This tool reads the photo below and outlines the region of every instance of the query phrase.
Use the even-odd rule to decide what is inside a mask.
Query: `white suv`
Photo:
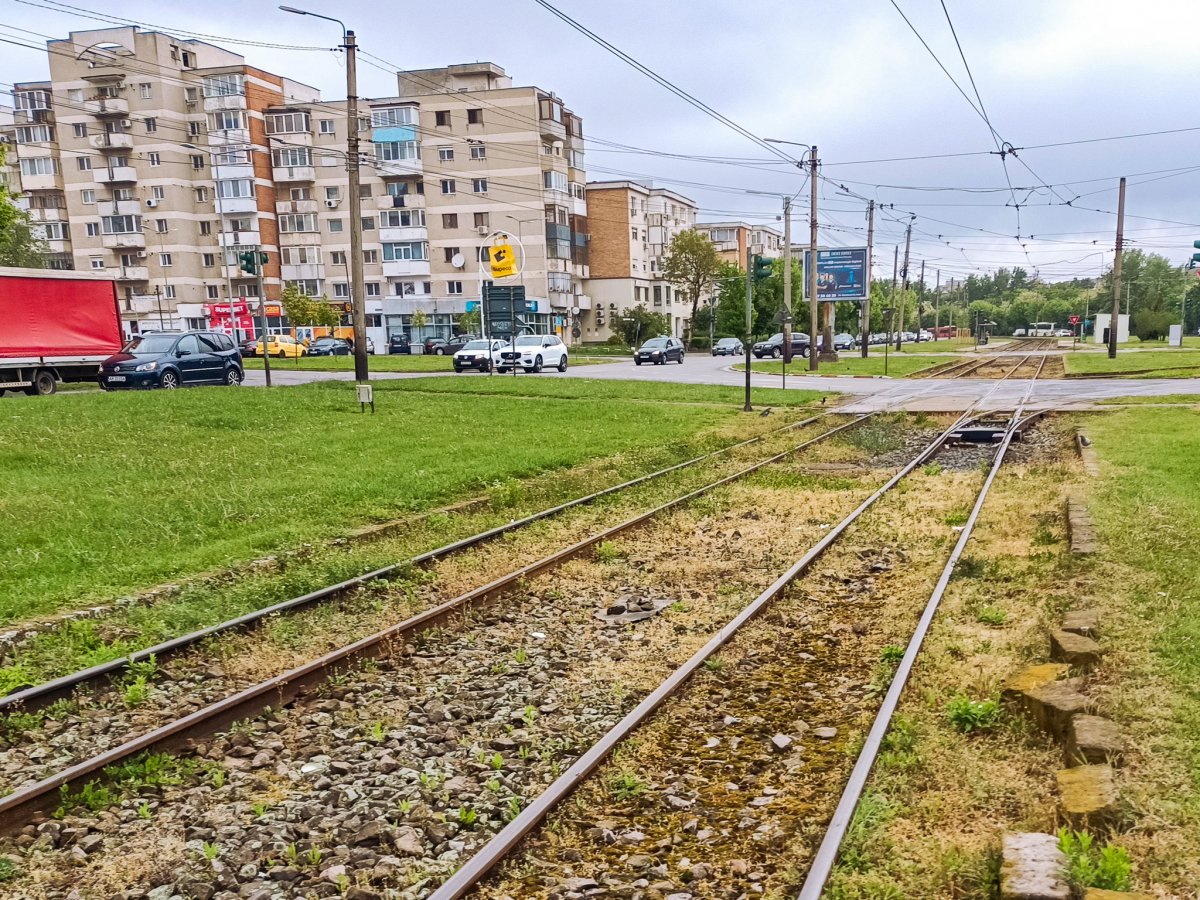
[[[513,343],[506,346],[500,353],[501,360],[497,365],[497,371],[503,373],[519,365],[527,372],[540,372],[544,366],[554,366],[561,372],[565,372],[568,365],[568,349],[556,335],[534,335],[517,336]]]

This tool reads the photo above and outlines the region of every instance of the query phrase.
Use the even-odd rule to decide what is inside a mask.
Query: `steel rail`
[[[574,791],[609,755],[612,751],[647,719],[748,622],[757,616],[772,602],[868,509],[906,476],[940,449],[952,432],[961,426],[968,416],[967,412],[835,526],[772,584],[731,620],[574,763],[432,894],[429,900],[455,900],[462,897],[476,885],[526,836],[537,827],[555,806]]]
[[[408,568],[425,566],[546,518],[713,458],[762,441],[767,437],[803,427],[829,415],[830,411],[770,431],[763,435],[751,438],[563,503],[422,553],[401,562],[391,564],[316,590],[168,640],[119,658],[0,696],[0,715],[9,709],[36,710],[71,694],[80,687],[96,684],[127,669],[133,664],[154,658],[160,660],[219,634],[247,629],[274,615],[294,611],[312,604],[336,598],[370,582],[394,576]]]
[[[1033,358],[1033,354],[1027,354],[1019,360],[1019,362],[1011,369],[999,378],[998,381],[1002,382],[1006,380],[1016,372]]]
[[[599,543],[642,524],[661,513],[677,507],[716,488],[735,481],[871,418],[875,413],[865,414],[776,454],[612,526],[377,633],[347,645],[131,739],[0,799],[0,833],[7,833],[24,825],[31,813],[48,808],[61,791],[73,788],[102,773],[104,769],[142,752],[167,750],[183,746],[189,739],[206,736],[235,721],[247,719],[287,705],[305,691],[326,680],[330,673],[364,659],[386,656],[409,634],[441,625],[458,612],[480,606],[524,580],[571,559]]]
[[[922,645],[961,556],[972,534],[987,496],[1021,424],[1033,420],[1033,415],[1023,419],[1022,415],[1032,393],[1035,381],[1031,380],[1026,392],[1013,413],[1008,428],[966,522],[923,611],[849,777],[796,900],[819,900],[837,859],[841,844],[858,804]]]

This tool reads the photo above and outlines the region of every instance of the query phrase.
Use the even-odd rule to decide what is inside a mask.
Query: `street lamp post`
[[[807,150],[809,174],[811,180],[810,203],[810,271],[803,272],[808,285],[810,312],[809,370],[816,373],[818,367],[818,355],[816,351],[819,326],[817,287],[818,224],[817,209],[817,175],[818,161],[816,145],[778,139],[763,139],[769,143],[784,144],[803,147]],[[825,343],[824,352],[832,355],[832,325],[827,323],[826,331],[830,340]],[[803,171],[806,165],[803,159],[793,162]]]
[[[280,9],[289,13],[331,21],[341,26],[343,33],[343,47],[346,52],[347,105],[346,110],[348,191],[349,191],[351,292],[354,338],[355,378],[361,384],[367,383],[369,372],[366,338],[365,279],[363,267],[358,120],[358,103],[356,77],[356,38],[354,30],[348,30],[342,20],[281,4]]]

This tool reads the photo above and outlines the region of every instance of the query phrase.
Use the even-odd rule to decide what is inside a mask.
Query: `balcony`
[[[256,176],[252,165],[248,163],[240,164],[223,164],[213,166],[211,170],[214,180],[239,180],[254,179]]]
[[[313,147],[313,136],[311,131],[299,131],[297,132],[274,132],[270,133],[269,138],[278,142],[278,146],[295,147]]]
[[[107,234],[102,235],[102,246],[111,249],[144,249],[146,245],[146,238],[144,233],[139,231],[129,233]]]
[[[205,113],[227,110],[243,110],[247,108],[245,95],[237,93],[214,96],[205,96],[204,101],[204,109]]]
[[[246,272],[240,268],[239,264],[230,264],[221,266],[221,277],[224,279],[256,279],[257,276]]]
[[[59,222],[63,222],[68,221],[67,211],[64,209],[46,209],[34,208],[27,210],[31,221],[36,223]]]
[[[105,133],[94,135],[89,138],[89,143],[92,148],[103,150],[127,150],[133,148],[133,135],[129,133]]]
[[[382,161],[377,159],[374,163],[378,176],[384,178],[409,177],[423,174],[422,162],[419,157],[408,159]]]
[[[149,280],[149,271],[147,266],[122,266],[117,268],[107,270],[115,280],[122,281],[139,281],[144,282]]]
[[[223,215],[249,213],[254,213],[258,211],[257,198],[253,197],[234,197],[216,198],[215,202],[217,210]]]
[[[411,209],[424,209],[426,205],[424,194],[407,194],[395,196],[386,193],[375,198],[377,209],[382,210],[387,210],[400,208]]]
[[[35,175],[23,175],[21,178],[21,188],[26,191],[53,190],[60,188],[59,180],[60,176],[56,174],[39,174]]]
[[[137,200],[98,200],[97,205],[97,212],[103,216],[130,215],[139,215],[142,211],[141,202]]]
[[[103,168],[94,170],[94,178],[97,183],[104,184],[132,183],[138,180],[137,170],[131,166],[115,166],[110,168]]]
[[[313,182],[316,178],[314,166],[279,166],[273,168],[273,176],[275,181],[284,183],[299,182]]]
[[[257,247],[261,242],[260,231],[239,231],[235,232],[227,231],[219,235],[220,246],[225,247]]]
[[[325,266],[321,264],[297,264],[293,265],[283,264],[281,268],[281,276],[285,281],[298,280],[324,280],[325,276]]]
[[[552,142],[557,141],[565,141],[566,135],[566,128],[564,123],[560,122],[555,122],[553,119],[543,118],[539,120],[539,134],[544,138]]]
[[[577,294],[574,297],[574,308],[581,311],[592,310],[592,301],[589,295]]]
[[[395,242],[424,241],[428,240],[428,232],[426,226],[413,226],[409,227],[386,227],[379,230],[379,242]]]
[[[303,232],[280,232],[278,238],[280,246],[287,246],[291,247],[302,246],[311,246],[322,242],[320,232],[314,231],[305,231]],[[348,243],[349,237],[348,234],[344,236]]]
[[[286,214],[291,213],[304,214],[315,213],[319,211],[318,200],[301,200],[279,201],[276,204],[276,214]]]
[[[223,129],[208,132],[208,142],[210,146],[239,145],[245,146],[250,144],[250,133],[248,129]]]
[[[129,116],[129,106],[128,101],[122,98],[98,97],[84,102],[84,111],[95,117],[118,116]]]
[[[390,261],[384,260],[382,264],[383,276],[388,277],[398,277],[423,275],[427,277],[430,273],[430,264],[428,260],[398,260]]]

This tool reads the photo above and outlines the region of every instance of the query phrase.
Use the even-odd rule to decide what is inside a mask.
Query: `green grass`
[[[652,413],[634,399],[645,392],[663,399],[733,400],[732,394],[661,384],[590,383],[582,380],[518,379],[515,388],[536,398],[483,395],[473,386],[508,380],[430,378],[380,385],[376,415],[361,414],[348,384],[323,383],[270,391],[211,388],[172,392],[128,392],[3,400],[0,411],[0,525],[5,535],[5,563],[0,569],[0,622],[8,622],[228,565],[280,549],[341,534],[354,527],[480,492],[488,485],[639,448],[672,447],[738,414],[733,401],[722,407],[659,403]],[[787,401],[802,402],[816,395],[788,392]]]
[[[885,359],[882,353],[871,355],[865,360],[855,352],[840,352],[838,363],[820,363],[818,373],[822,375],[883,375],[886,361],[888,377],[903,377],[922,370],[951,361],[944,357],[897,354]],[[782,367],[781,360],[771,361],[755,361],[752,365],[754,372],[779,375]],[[808,375],[808,359],[799,359],[788,366],[788,375]],[[744,363],[735,367],[744,372]]]
[[[1169,394],[1156,396],[1133,396],[1110,398],[1097,401],[1097,405],[1141,405],[1164,404],[1195,404],[1200,403],[1200,394]]]
[[[667,381],[627,381],[595,379],[535,378],[494,376],[490,378],[418,378],[379,382],[376,386],[377,396],[395,391],[445,394],[510,396],[572,400],[638,401],[666,401],[672,403],[705,404],[740,407],[744,397],[743,388],[734,386],[681,384]],[[752,402],[757,406],[804,406],[820,402],[824,397],[829,408],[839,395],[827,391],[762,388],[752,388]]]
[[[1098,374],[1144,373],[1144,377],[1189,377],[1200,373],[1200,350],[1175,349],[1171,350],[1153,350],[1134,353],[1118,353],[1117,359],[1109,359],[1105,352],[1085,352],[1065,353],[1064,358],[1068,374]]]
[[[392,354],[369,356],[369,371],[374,372],[429,373],[453,372],[452,356]],[[308,356],[297,359],[271,359],[272,370],[315,371],[354,371],[354,356]],[[604,363],[610,360],[582,359],[573,352],[570,356],[570,365],[574,366]],[[262,358],[248,357],[243,360],[245,368],[249,370],[261,370],[263,366]]]

